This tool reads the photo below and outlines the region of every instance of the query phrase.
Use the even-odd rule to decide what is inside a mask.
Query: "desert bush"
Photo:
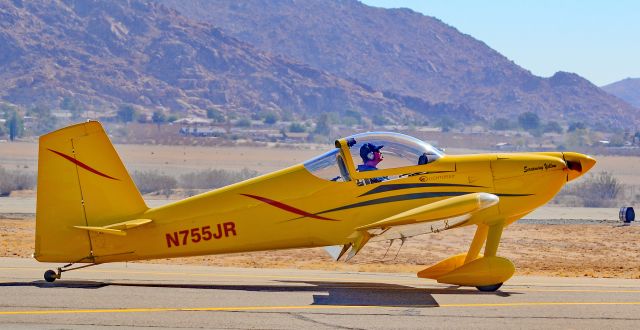
[[[257,176],[258,172],[244,168],[239,171],[232,171],[217,169],[204,170],[196,172],[184,174],[180,176],[180,187],[186,189],[212,189],[221,187],[248,179]]]
[[[177,187],[177,181],[175,178],[160,172],[153,170],[146,171],[135,171],[132,177],[140,192],[144,194],[149,193],[153,193],[162,194],[168,196],[173,192],[171,191]]]
[[[12,191],[33,189],[36,183],[36,179],[34,174],[17,171],[9,171],[0,166],[0,196],[5,196],[9,195]]]
[[[574,196],[579,198],[582,202],[582,206],[589,207],[609,207],[614,206],[618,202],[618,198],[623,194],[624,186],[609,172],[603,171],[596,174],[590,174],[581,181],[566,187],[559,196],[561,200],[570,200],[567,196]],[[578,205],[568,205],[571,206],[580,206]],[[577,203],[574,198],[574,203]]]

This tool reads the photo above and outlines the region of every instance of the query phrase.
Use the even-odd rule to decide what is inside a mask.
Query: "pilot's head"
[[[370,143],[365,143],[367,144],[362,145],[360,149],[360,155],[362,159],[364,164],[375,166],[384,159],[380,151],[381,147],[382,149],[384,145],[376,146]]]

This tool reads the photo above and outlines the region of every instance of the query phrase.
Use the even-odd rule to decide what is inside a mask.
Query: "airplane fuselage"
[[[300,248],[346,244],[355,229],[403,211],[450,197],[476,192],[495,193],[500,199],[498,217],[508,223],[515,221],[551,199],[567,181],[567,172],[563,154],[559,153],[524,153],[447,156],[424,166],[423,171],[372,184],[358,185],[358,181],[333,182],[316,177],[301,164],[286,169],[149,210],[138,217],[152,219],[153,223],[139,229],[131,229],[126,236],[120,237],[90,233],[96,262],[106,262],[280,249]]]

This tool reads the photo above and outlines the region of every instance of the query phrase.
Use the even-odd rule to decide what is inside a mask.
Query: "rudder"
[[[136,218],[148,209],[145,203],[101,125],[93,120],[64,128],[41,136],[39,142],[38,179],[36,217],[35,258],[40,261],[57,262],[92,262],[97,253],[95,244],[96,234],[73,226],[103,226]]]

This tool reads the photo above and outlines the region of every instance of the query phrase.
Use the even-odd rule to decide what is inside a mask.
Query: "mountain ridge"
[[[304,64],[262,52],[210,25],[192,21],[157,3],[138,1],[90,1],[78,0],[27,2],[1,0],[0,38],[8,51],[0,58],[0,97],[6,101],[25,106],[41,104],[56,108],[65,98],[71,97],[86,105],[101,109],[117,109],[119,104],[128,103],[151,109],[165,109],[185,114],[204,115],[205,109],[212,108],[248,116],[255,113],[275,112],[285,116],[293,114],[305,115],[347,109],[392,117],[410,119],[419,115],[396,99],[389,98],[361,83],[337,77]]]
[[[0,0],[0,99],[24,107],[42,105],[56,110],[70,97],[90,110],[115,111],[121,104],[131,104],[150,111],[157,110],[184,115],[206,116],[206,109],[213,108],[233,115],[246,117],[274,112],[285,118],[304,118],[330,112],[372,119],[382,118],[393,123],[433,124],[446,117],[462,123],[492,120],[499,117],[514,117],[526,111],[537,112],[541,117],[565,122],[584,121],[599,128],[636,127],[639,115],[631,106],[604,92],[576,74],[560,72],[549,78],[535,77],[480,41],[463,34],[436,19],[405,9],[391,10],[369,7],[352,0],[336,1],[252,1],[180,2],[209,18],[194,18],[177,9],[172,1],[150,1],[50,0],[35,2]],[[286,52],[264,46],[266,42],[283,45]],[[211,12],[224,16],[219,20],[212,20]],[[304,54],[317,57],[315,62],[304,58]],[[298,47],[289,48],[292,39]],[[263,38],[254,43],[250,38]]]
[[[630,77],[604,86],[600,87],[607,92],[619,98],[624,100],[639,109],[640,109],[640,78],[632,78]]]
[[[232,35],[266,51],[287,56],[342,77],[352,78],[384,92],[420,98],[431,103],[455,104],[474,110],[487,118],[499,117],[506,112],[516,115],[528,111],[566,121],[589,121],[601,126],[629,127],[640,122],[637,112],[625,102],[602,92],[599,88],[578,75],[559,72],[548,78],[537,77],[489,47],[483,42],[463,33],[435,18],[407,9],[386,9],[367,6],[355,0],[330,1],[312,0],[301,1],[289,0],[272,1],[256,0],[239,3],[231,0],[198,0],[186,2],[175,0],[159,0],[164,4],[178,10],[185,15],[220,27]]]

